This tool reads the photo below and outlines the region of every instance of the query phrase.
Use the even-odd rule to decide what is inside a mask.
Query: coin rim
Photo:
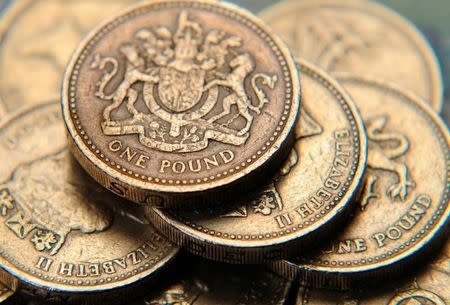
[[[213,191],[239,182],[262,167],[269,166],[270,161],[276,157],[281,148],[288,143],[297,119],[298,110],[300,106],[301,87],[298,74],[293,57],[284,42],[259,18],[248,11],[232,4],[219,1],[203,0],[155,0],[150,2],[146,2],[131,6],[110,18],[95,28],[79,45],[73,55],[65,71],[62,92],[62,104],[64,121],[73,144],[73,150],[78,150],[75,154],[86,161],[85,168],[95,167],[97,172],[93,175],[96,180],[102,180],[98,174],[122,183],[133,188],[137,188],[138,192],[143,191],[158,192],[168,194],[191,194],[208,191]],[[170,2],[198,3],[213,7],[226,9],[246,18],[266,32],[277,46],[285,59],[292,81],[290,104],[290,112],[283,129],[274,143],[265,151],[264,155],[243,170],[224,178],[197,185],[164,185],[133,178],[108,165],[97,157],[84,142],[78,133],[71,116],[69,90],[72,73],[78,60],[86,46],[95,36],[99,32],[108,25],[123,16],[131,13],[140,9]]]
[[[272,263],[269,267],[280,274],[283,274],[289,278],[294,278],[300,273],[304,272],[316,278],[328,277],[355,276],[362,276],[369,273],[376,272],[388,272],[390,266],[395,267],[407,263],[425,250],[434,241],[441,238],[440,233],[444,234],[450,221],[450,205],[449,203],[433,227],[425,233],[426,237],[421,239],[419,243],[416,242],[415,246],[406,249],[399,255],[393,255],[389,258],[363,265],[355,266],[342,266],[338,265],[332,266],[317,266],[310,262],[306,262],[309,258],[305,258],[305,262],[297,263],[290,262],[289,260],[283,260]],[[362,77],[351,73],[341,72],[336,74],[337,79],[342,82],[356,80],[354,81],[361,82],[383,88],[400,96],[408,100],[410,104],[416,107],[426,115],[428,115],[430,120],[439,128],[444,140],[446,140],[448,153],[450,150],[450,131],[442,119],[432,108],[429,104],[415,94],[396,85],[373,77]],[[450,154],[447,157],[447,191],[443,190],[439,206],[449,192],[450,186],[448,182],[450,170]],[[446,185],[444,180],[443,185]]]
[[[282,247],[285,252],[291,252],[299,249],[292,248],[288,248],[304,239],[307,239],[330,229],[329,227],[333,222],[344,217],[344,214],[352,207],[362,183],[361,182],[366,168],[367,160],[368,142],[363,120],[355,103],[344,87],[336,80],[321,68],[303,59],[296,59],[300,74],[312,77],[315,81],[326,80],[333,89],[326,87],[324,89],[331,93],[335,89],[338,95],[342,97],[353,117],[359,134],[358,152],[354,155],[358,157],[358,165],[355,171],[352,183],[347,188],[338,205],[333,206],[333,211],[329,212],[322,218],[306,229],[298,230],[289,234],[285,234],[280,237],[261,240],[243,240],[218,237],[194,228],[170,215],[171,213],[165,212],[158,207],[146,207],[146,213],[149,220],[154,226],[165,234],[178,245],[184,245],[187,243],[200,243],[208,248],[203,255],[209,258],[217,259],[222,256],[220,252],[233,251],[243,252],[246,256],[245,261],[260,261],[266,251],[268,253],[275,247]],[[306,69],[316,74],[320,79],[315,78],[301,70]],[[334,99],[339,99],[335,95]],[[259,251],[263,253],[256,253]]]
[[[162,249],[168,254],[153,265],[155,266],[146,270],[136,275],[132,275],[126,279],[108,282],[105,279],[103,284],[87,285],[78,286],[74,278],[74,284],[68,284],[56,283],[37,276],[31,273],[28,273],[4,256],[5,250],[0,245],[0,267],[9,275],[18,280],[40,288],[44,288],[53,291],[67,293],[94,292],[104,292],[109,290],[118,289],[131,285],[150,278],[157,272],[177,257],[180,251],[176,245],[172,245],[173,249],[169,249],[170,240],[167,239],[166,243],[169,244]],[[4,129],[11,126],[18,120],[37,111],[42,111],[46,108],[58,107],[59,102],[50,102],[26,107],[20,111],[6,117],[0,121],[0,135]],[[156,234],[157,232],[156,228],[153,227]],[[33,264],[29,264],[34,267]]]
[[[425,67],[429,72],[429,76],[431,76],[430,87],[430,97],[421,97],[424,99],[430,99],[429,103],[436,112],[442,112],[444,103],[444,84],[443,75],[439,59],[429,41],[415,23],[409,20],[394,9],[386,5],[372,1],[352,0],[305,0],[301,1],[289,0],[284,0],[266,8],[259,12],[257,15],[270,24],[269,20],[273,20],[274,16],[279,16],[287,11],[295,11],[302,7],[317,6],[321,4],[327,5],[331,5],[355,8],[371,13],[382,21],[387,20],[405,34],[408,39],[416,45],[417,49],[422,55],[425,62]],[[336,73],[332,73],[333,76],[344,72],[340,71]],[[405,88],[408,89],[413,91],[413,88]]]

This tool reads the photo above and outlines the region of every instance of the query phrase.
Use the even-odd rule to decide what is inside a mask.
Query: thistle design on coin
[[[273,89],[277,82],[277,76],[260,73],[251,76],[251,87],[258,98],[258,105],[253,105],[244,82],[255,69],[256,63],[249,53],[237,54],[234,49],[243,46],[242,38],[235,36],[229,36],[226,32],[214,29],[204,35],[204,28],[198,23],[189,19],[188,11],[182,11],[178,19],[178,27],[175,33],[162,26],[155,29],[140,29],[135,35],[135,44],[123,44],[120,50],[126,61],[123,80],[112,94],[106,95],[105,89],[118,72],[119,60],[113,57],[102,57],[97,53],[91,67],[95,69],[106,70],[96,92],[96,96],[112,103],[104,109],[102,127],[105,135],[118,135],[137,134],[142,145],[163,151],[180,153],[198,151],[207,148],[210,139],[224,143],[239,146],[246,143],[255,115],[259,115],[264,107],[270,100],[257,82],[261,81],[268,89]],[[131,87],[140,82],[144,83],[143,95],[147,112],[139,111],[135,106],[139,92]],[[112,118],[113,112],[123,104],[127,100],[127,109],[131,117],[120,121]],[[246,124],[237,130],[229,126],[240,117],[245,118]],[[218,102],[222,103],[223,111],[206,120],[205,118],[218,106]],[[227,88],[232,92],[219,101],[219,87]],[[204,95],[207,96],[203,106],[193,109],[201,100]],[[238,114],[232,114],[232,106],[237,106]],[[207,76],[215,78],[206,83]],[[228,68],[229,72],[221,72]],[[223,117],[228,121],[220,121]]]

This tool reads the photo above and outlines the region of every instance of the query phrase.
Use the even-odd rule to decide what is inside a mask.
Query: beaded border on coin
[[[94,280],[83,280],[85,279],[71,280],[66,279],[62,276],[58,277],[49,276],[43,272],[38,272],[32,270],[23,263],[6,254],[4,249],[0,247],[0,263],[3,271],[0,275],[5,283],[8,283],[9,287],[18,289],[32,295],[46,296],[53,298],[64,300],[87,300],[98,301],[104,298],[116,298],[121,294],[133,289],[140,288],[147,283],[154,281],[154,275],[171,264],[177,259],[179,252],[179,248],[173,245],[169,240],[165,240],[165,244],[159,249],[158,254],[149,263],[144,266],[134,268],[120,277],[116,276],[110,276],[104,279]],[[47,107],[55,111],[51,115],[58,114],[58,123],[63,124],[58,107],[59,102],[49,102],[24,108],[20,111],[9,116],[0,122],[0,134],[3,129],[12,125],[17,120],[34,112],[44,111]],[[115,281],[121,281],[119,286]]]
[[[357,8],[361,7],[367,12],[367,7],[378,15],[381,15],[391,23],[397,25],[405,34],[417,47],[424,57],[432,79],[430,83],[430,103],[435,111],[441,112],[444,104],[444,82],[439,61],[435,52],[422,31],[418,29],[416,25],[394,10],[385,5],[373,1],[349,0],[322,0],[292,1],[286,0],[275,4],[261,11],[258,15],[265,20],[270,20],[275,11],[277,15],[284,11],[294,10],[298,6],[308,6],[308,3],[321,3],[333,5],[346,5],[347,3]]]
[[[158,0],[150,2],[139,4],[112,18],[95,29],[81,44],[73,56],[65,72],[62,95],[62,101],[63,113],[69,135],[70,148],[78,161],[93,178],[105,187],[113,191],[119,188],[123,191],[115,193],[140,204],[159,204],[176,207],[187,207],[179,202],[187,202],[195,203],[213,202],[217,196],[234,189],[245,189],[242,185],[264,170],[273,171],[289,152],[293,139],[293,128],[296,122],[301,96],[299,77],[294,60],[288,48],[276,34],[255,16],[243,9],[231,4],[208,0]],[[207,9],[224,15],[246,25],[267,42],[279,59],[286,83],[284,107],[284,112],[275,132],[265,145],[257,153],[247,160],[234,168],[215,176],[190,181],[186,180],[168,180],[139,175],[116,164],[105,156],[94,144],[82,129],[76,109],[76,96],[74,88],[77,84],[78,72],[90,48],[94,47],[97,42],[112,29],[119,25],[124,23],[129,19],[149,11],[172,7],[190,7],[200,9]],[[203,183],[195,186],[194,183]]]
[[[155,227],[177,244],[184,247],[194,254],[215,260],[231,263],[251,263],[268,261],[293,255],[305,245],[312,243],[314,239],[321,235],[325,235],[347,216],[353,206],[352,204],[359,194],[362,178],[365,171],[367,159],[367,139],[363,121],[352,99],[341,85],[320,68],[304,60],[297,60],[299,72],[312,78],[321,83],[327,91],[334,96],[347,117],[352,132],[355,154],[355,159],[350,173],[341,191],[331,200],[324,213],[331,214],[319,219],[313,218],[302,224],[272,233],[252,235],[239,235],[217,232],[191,222],[182,218],[174,219],[172,211],[151,206],[145,208],[147,217]],[[301,235],[290,236],[291,233],[304,229],[304,224],[308,225],[318,221]],[[220,238],[219,242],[214,238]],[[278,239],[270,243],[274,238]],[[345,197],[345,201],[340,201]]]
[[[442,180],[448,183],[442,195],[436,214],[424,225],[425,229],[417,233],[409,240],[396,249],[376,257],[359,261],[333,262],[314,259],[302,258],[299,264],[283,260],[271,262],[268,267],[275,272],[291,280],[298,279],[302,284],[307,282],[316,287],[323,287],[336,289],[346,289],[371,283],[376,279],[388,279],[394,274],[406,271],[411,264],[430,254],[433,249],[438,248],[441,240],[447,237],[450,227],[450,207],[449,203],[450,191],[449,177],[450,171],[450,133],[447,126],[429,104],[413,93],[400,88],[395,85],[373,78],[356,76],[351,73],[337,73],[337,79],[342,80],[366,82],[389,91],[394,94],[404,98],[417,109],[432,126],[438,136],[441,147],[447,155],[447,166],[446,177]],[[418,241],[422,236],[426,236],[420,243],[405,251],[398,257],[392,257]]]

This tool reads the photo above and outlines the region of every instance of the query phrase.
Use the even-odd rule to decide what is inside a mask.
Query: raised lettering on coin
[[[184,194],[210,197],[242,185],[258,170],[264,172],[289,152],[300,99],[299,81],[295,64],[287,48],[260,20],[246,12],[221,2],[209,1],[171,1],[159,0],[136,6],[102,25],[80,45],[68,67],[63,90],[63,106],[67,125],[73,142],[71,146],[77,158],[89,173],[108,189],[112,183],[120,183],[129,189],[123,196],[141,204],[148,195],[162,195],[164,205],[187,205]]]
[[[377,289],[364,289],[358,292],[340,292],[322,289],[301,288],[298,294],[296,305],[402,305],[447,305],[450,298],[450,285],[448,279],[450,275],[450,242],[447,246],[437,260],[428,265],[424,268],[416,268],[422,270],[418,274],[402,278],[400,281],[391,281],[386,285],[377,287]]]
[[[309,257],[300,256],[295,259],[273,263],[274,268],[285,275],[298,275],[300,279],[311,278],[327,279],[320,281],[334,288],[343,288],[366,283],[368,278],[381,279],[400,275],[399,268],[405,268],[436,242],[445,233],[450,211],[448,198],[449,190],[448,180],[449,166],[449,145],[450,139],[447,128],[431,108],[415,96],[382,81],[350,74],[340,74],[340,80],[354,98],[366,123],[368,139],[368,167],[365,177],[359,207],[348,224],[338,236],[326,246]],[[360,281],[363,276],[366,280]]]
[[[302,75],[304,107],[300,114],[300,119],[297,125],[297,141],[288,159],[281,168],[276,178],[261,191],[249,194],[242,200],[236,204],[222,200],[217,208],[188,211],[150,207],[146,208],[147,216],[159,229],[181,245],[187,246],[189,251],[213,259],[235,263],[253,262],[271,260],[303,251],[305,242],[331,229],[330,223],[337,222],[351,206],[352,201],[359,187],[366,160],[366,137],[359,114],[344,90],[328,75],[309,63],[301,61],[297,64]],[[189,246],[193,243],[204,245],[201,249]]]
[[[50,295],[59,294],[70,295],[75,303],[84,297],[81,293],[90,292],[106,293],[111,290],[123,288],[153,275],[177,254],[177,248],[157,233],[152,226],[142,224],[124,216],[132,212],[124,209],[118,199],[98,185],[83,171],[69,153],[58,102],[34,107],[27,111],[18,114],[2,124],[0,128],[0,153],[2,157],[0,184],[0,253],[5,271],[17,277],[21,283],[21,288],[30,290],[45,289],[52,291]]]

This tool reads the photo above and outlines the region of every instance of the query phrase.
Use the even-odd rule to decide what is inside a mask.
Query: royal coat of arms
[[[111,103],[103,110],[102,128],[105,135],[137,135],[141,144],[147,147],[166,152],[193,152],[205,149],[211,140],[237,146],[243,145],[247,141],[254,120],[262,111],[266,104],[270,102],[265,90],[274,89],[278,76],[255,72],[256,64],[251,54],[236,51],[243,43],[239,37],[229,35],[223,31],[214,29],[205,34],[201,24],[188,19],[188,12],[184,11],[179,14],[177,30],[173,33],[165,25],[150,29],[141,29],[135,33],[133,42],[120,46],[120,58],[96,56],[91,68],[103,70],[103,75],[98,83],[96,97]],[[115,116],[115,112],[126,102],[127,118]],[[110,95],[105,92],[118,77],[122,81]],[[144,107],[138,107],[137,103],[142,103]],[[120,65],[124,60],[125,66]],[[253,91],[248,90],[249,86]]]

